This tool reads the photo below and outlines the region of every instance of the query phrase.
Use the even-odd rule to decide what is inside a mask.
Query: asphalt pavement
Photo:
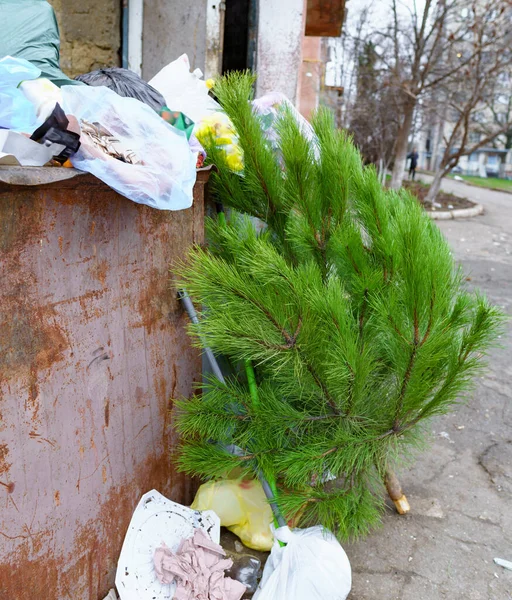
[[[496,557],[512,561],[512,320],[501,340],[502,347],[492,352],[488,369],[478,380],[475,392],[449,415],[433,420],[430,429],[430,447],[420,455],[410,468],[402,468],[399,475],[411,505],[411,513],[400,517],[390,506],[386,512],[383,526],[366,539],[344,545],[353,567],[353,589],[349,600],[512,600],[512,573],[492,561]],[[501,306],[512,317],[512,194],[484,189],[445,179],[441,188],[484,205],[485,214],[472,218],[437,222],[453,249],[457,261],[461,263],[469,280],[468,285],[480,288],[491,301]]]

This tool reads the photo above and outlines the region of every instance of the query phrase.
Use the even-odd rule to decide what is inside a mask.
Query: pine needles
[[[198,345],[206,344],[236,365],[247,358],[255,364],[261,402],[254,408],[242,377],[233,376],[227,383],[207,382],[202,397],[178,402],[178,428],[183,438],[179,462],[184,471],[205,477],[221,477],[236,469],[249,474],[259,468],[275,473],[282,491],[280,505],[286,516],[302,524],[321,523],[343,537],[362,535],[377,523],[382,506],[382,478],[386,468],[416,444],[426,419],[446,412],[469,389],[501,327],[503,315],[482,297],[466,292],[448,246],[438,229],[409,194],[383,190],[373,168],[363,168],[358,152],[344,132],[336,130],[329,112],[321,110],[313,118],[314,139],[308,139],[290,111],[284,108],[276,125],[278,147],[266,138],[258,115],[251,109],[252,77],[244,73],[229,75],[216,84],[216,93],[236,129],[244,158],[244,174],[234,174],[212,137],[206,151],[218,169],[212,179],[219,201],[233,210],[227,227],[212,219],[208,224],[210,247],[194,249],[181,271],[181,283],[203,309],[200,324],[191,328]],[[266,229],[258,235],[249,217],[265,221]],[[237,457],[229,453],[226,444],[237,449]]]

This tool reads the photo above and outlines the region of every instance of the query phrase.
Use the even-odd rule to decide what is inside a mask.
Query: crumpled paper
[[[154,558],[155,571],[160,582],[164,584],[177,583],[174,600],[240,600],[247,587],[235,580],[224,577],[224,571],[233,565],[233,560],[224,558],[226,555],[221,546],[210,540],[203,530],[196,528],[193,537],[182,541],[177,553],[172,552],[164,543],[155,551]]]

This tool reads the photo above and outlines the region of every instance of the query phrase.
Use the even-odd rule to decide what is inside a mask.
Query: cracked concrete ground
[[[512,320],[502,340],[503,347],[492,352],[490,364],[467,403],[459,406],[454,412],[431,423],[431,448],[420,455],[411,469],[402,469],[399,475],[411,505],[411,513],[401,517],[389,507],[381,528],[360,542],[345,545],[353,570],[353,589],[349,600],[512,600],[512,573],[493,563],[495,557],[512,561],[512,370]],[[438,222],[473,285],[484,291],[491,301],[503,307],[507,314],[512,315],[512,195],[468,186],[455,181],[445,180],[443,189],[482,203],[486,214],[469,219]]]

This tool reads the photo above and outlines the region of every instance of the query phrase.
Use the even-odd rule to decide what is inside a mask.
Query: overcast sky
[[[347,7],[350,17],[355,17],[360,14],[361,10],[370,6],[371,18],[372,24],[378,26],[387,21],[391,13],[391,0],[349,0]],[[410,15],[409,10],[413,11],[416,4],[417,13],[421,15],[425,5],[425,0],[398,0],[397,5],[400,12],[404,16]]]

